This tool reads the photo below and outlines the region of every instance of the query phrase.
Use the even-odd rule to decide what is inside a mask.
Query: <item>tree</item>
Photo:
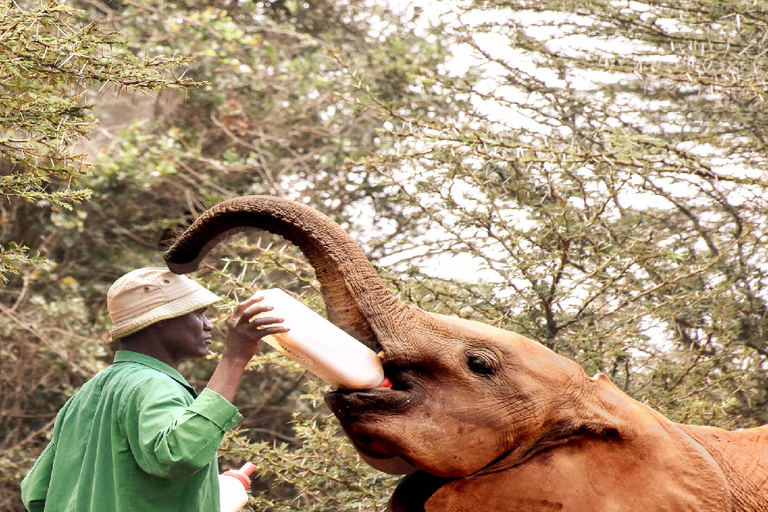
[[[90,105],[84,100],[85,92],[94,84],[100,84],[100,92],[116,89],[118,93],[154,91],[165,88],[186,88],[196,85],[193,81],[166,77],[170,69],[183,63],[183,59],[170,59],[159,56],[146,62],[125,51],[124,45],[113,33],[102,30],[95,24],[82,24],[76,9],[61,3],[52,2],[45,6],[24,10],[18,2],[3,5],[4,16],[0,22],[0,55],[2,59],[3,87],[0,92],[3,109],[3,117],[0,126],[0,160],[2,167],[0,194],[8,200],[3,217],[11,217],[11,211],[21,204],[17,199],[43,207],[68,210],[89,197],[91,191],[80,186],[79,181],[88,171],[90,165],[83,155],[76,152],[75,145],[90,133],[95,123],[90,113]],[[11,242],[7,248],[0,249],[0,278],[7,282],[6,272],[15,272],[28,256],[28,249]],[[24,238],[15,233],[7,238]]]
[[[766,16],[759,4],[738,1],[618,2],[440,2],[398,15],[372,4],[323,2],[185,3],[84,3],[93,18],[121,29],[135,55],[179,52],[196,60],[187,75],[211,84],[191,91],[187,103],[157,101],[144,121],[125,127],[99,155],[99,169],[86,182],[94,192],[77,217],[42,219],[40,232],[56,234],[46,253],[59,263],[44,286],[31,289],[17,307],[37,330],[52,322],[63,333],[62,308],[67,305],[83,340],[71,354],[44,353],[49,368],[64,364],[70,381],[61,386],[35,386],[23,414],[50,413],[79,383],[74,364],[98,349],[106,361],[103,298],[108,283],[130,267],[162,261],[157,247],[206,206],[233,195],[268,193],[306,201],[336,219],[357,239],[397,295],[428,310],[464,316],[521,332],[580,362],[590,372],[603,371],[633,396],[675,419],[730,427],[766,423],[765,355],[765,164],[762,138]],[[222,447],[223,466],[251,459],[262,464],[252,503],[262,510],[381,510],[395,481],[362,466],[320,400],[324,387],[265,348],[237,398],[247,419]],[[250,232],[217,249],[198,276],[232,302],[263,287],[280,286],[300,294],[314,309],[323,310],[313,273],[297,252],[270,237]],[[23,422],[29,446],[39,447],[48,417]],[[204,365],[183,369],[193,384],[201,384],[210,372]],[[57,298],[67,286],[81,301],[63,303]],[[114,104],[96,107],[105,116]]]
[[[580,361],[588,370],[605,372],[633,395],[677,419],[737,426],[765,423],[765,262],[766,174],[763,132],[765,89],[763,85],[766,11],[751,3],[695,1],[642,4],[635,2],[478,2],[445,12],[442,39],[453,42],[484,76],[482,80],[453,81],[445,86],[438,75],[437,86],[473,103],[458,116],[413,116],[405,106],[383,100],[362,86],[354,99],[392,120],[390,134],[399,140],[395,150],[358,162],[363,169],[376,169],[410,221],[408,235],[385,236],[380,255],[411,255],[405,262],[421,267],[436,255],[472,257],[485,283],[468,291],[454,281],[445,284],[455,292],[427,293],[423,304],[461,312],[520,331]]]

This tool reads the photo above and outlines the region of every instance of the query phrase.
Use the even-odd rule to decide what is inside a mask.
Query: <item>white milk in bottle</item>
[[[284,318],[283,325],[291,329],[288,332],[265,336],[263,340],[326,382],[343,389],[365,389],[378,387],[384,380],[384,373],[381,362],[376,353],[336,326],[282,290],[276,288],[257,292],[255,296],[265,296],[261,304],[273,306],[273,310],[261,314],[260,316],[275,316]]]

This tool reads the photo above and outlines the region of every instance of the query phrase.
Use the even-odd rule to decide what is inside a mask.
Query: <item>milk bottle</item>
[[[257,292],[256,296],[265,296],[261,304],[273,306],[274,310],[261,314],[265,316],[276,316],[284,318],[283,325],[290,328],[289,332],[266,336],[263,340],[323,380],[339,388],[352,390],[378,387],[384,380],[384,373],[381,362],[376,353],[336,326],[282,290],[275,288]]]
[[[250,475],[257,468],[254,464],[247,462],[239,469],[226,471],[219,476],[220,498],[220,512],[238,512],[248,501],[247,489],[250,487],[251,481]]]

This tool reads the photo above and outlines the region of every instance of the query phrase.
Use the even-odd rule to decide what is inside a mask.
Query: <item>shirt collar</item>
[[[170,366],[153,357],[128,350],[118,350],[115,354],[113,363],[134,362],[151,368],[165,374],[173,379],[183,386],[195,397],[197,397],[197,393],[193,387],[187,383],[185,379],[177,370]]]

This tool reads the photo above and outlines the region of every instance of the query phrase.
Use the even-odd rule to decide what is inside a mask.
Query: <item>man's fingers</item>
[[[273,324],[279,324],[284,322],[284,318],[278,317],[256,317],[251,319],[250,326],[255,326],[258,328],[263,328],[266,326]]]
[[[282,325],[272,325],[260,328],[258,330],[259,335],[264,336],[281,333],[287,332],[291,329]]]
[[[258,304],[254,304],[244,310],[240,316],[241,320],[246,322],[253,323],[265,317],[258,317],[262,314],[272,310],[273,306]]]
[[[262,296],[257,294],[242,302],[236,307],[235,312],[236,315],[241,315],[248,309],[255,304],[262,301],[265,298]]]
[[[285,318],[264,314],[274,309],[273,306],[261,303],[264,297],[259,295],[255,295],[238,305],[234,313],[228,322],[229,332],[229,339],[235,342],[247,342],[257,341],[267,335],[283,333],[289,331],[289,328],[281,325]]]

